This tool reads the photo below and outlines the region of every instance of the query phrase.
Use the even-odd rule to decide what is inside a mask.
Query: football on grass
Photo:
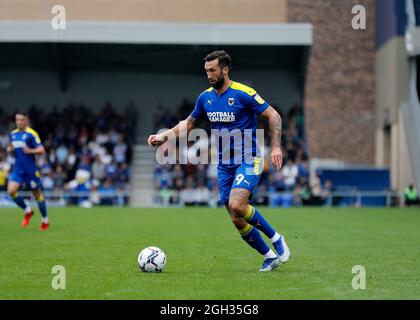
[[[139,254],[138,258],[138,262],[140,269],[144,272],[162,272],[166,264],[166,256],[164,252],[160,248],[151,246],[142,250]]]

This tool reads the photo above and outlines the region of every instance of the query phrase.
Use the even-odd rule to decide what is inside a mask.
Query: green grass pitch
[[[36,214],[27,230],[20,227],[23,215],[18,209],[0,209],[0,299],[292,299],[420,299],[420,209],[332,209],[310,208],[278,209],[261,208],[262,212],[275,228],[285,235],[292,253],[290,261],[269,274],[257,272],[263,261],[257,253],[243,242],[223,209],[198,208],[156,209],[110,208],[79,209],[81,208],[50,208],[51,229],[46,232],[39,232],[40,215]],[[159,274],[142,273],[137,266],[137,255],[143,248],[151,245],[160,247],[165,251],[168,261],[164,272]],[[50,271],[54,265],[64,265],[66,272],[66,290],[53,290],[51,284],[54,274]],[[366,290],[352,289],[352,267],[359,264],[366,268]]]

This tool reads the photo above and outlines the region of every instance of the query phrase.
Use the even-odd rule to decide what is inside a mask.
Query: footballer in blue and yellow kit
[[[211,133],[215,138],[218,148],[218,182],[221,199],[241,236],[250,246],[258,251],[265,259],[260,271],[272,271],[282,263],[287,262],[290,256],[290,251],[283,236],[273,228],[256,208],[249,204],[249,200],[259,181],[263,163],[263,157],[257,143],[257,118],[260,114],[268,119],[272,143],[271,162],[276,169],[281,169],[282,157],[280,145],[281,131],[281,118],[277,111],[266,103],[253,88],[229,79],[229,73],[231,66],[231,57],[224,51],[216,51],[206,55],[204,67],[211,87],[200,94],[196,102],[194,109],[189,117],[173,128],[162,133],[149,136],[148,143],[154,147],[165,143],[165,138],[172,135],[179,136],[182,128],[186,127],[189,132],[200,119],[209,121],[211,125]],[[276,252],[271,249],[261,236],[260,231],[269,238]]]
[[[39,136],[37,132],[28,126],[29,123],[28,114],[21,112],[15,114],[16,129],[9,133],[9,137],[8,152],[14,154],[15,160],[12,171],[8,178],[8,193],[16,204],[25,211],[25,217],[22,223],[23,228],[28,226],[30,220],[34,213],[30,205],[19,193],[19,189],[24,188],[32,191],[38,204],[42,217],[42,222],[40,230],[46,230],[49,226],[46,203],[42,193],[42,186],[40,178],[40,174],[36,162],[36,156],[46,153]]]
[[[195,119],[208,119],[211,123],[212,132],[218,136],[216,136],[219,154],[218,161],[218,179],[221,201],[224,205],[228,205],[231,189],[242,188],[249,190],[252,195],[259,181],[263,166],[261,152],[257,145],[256,136],[257,120],[257,116],[264,112],[269,106],[253,89],[237,82],[232,81],[226,91],[219,95],[215,89],[211,88],[202,93],[197,100],[196,105],[191,115]],[[240,138],[235,140],[236,136],[235,131],[239,134]]]

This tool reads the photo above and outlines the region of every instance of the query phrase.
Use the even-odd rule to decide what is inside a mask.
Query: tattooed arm
[[[276,169],[280,169],[282,165],[281,139],[282,121],[281,117],[277,111],[273,107],[269,106],[262,114],[264,117],[268,118],[270,134],[271,138],[271,162]]]

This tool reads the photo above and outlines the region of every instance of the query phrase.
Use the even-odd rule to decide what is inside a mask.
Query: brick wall
[[[375,108],[374,101],[375,74],[374,70],[375,48],[374,38],[375,32],[375,0],[289,0],[287,10],[288,22],[311,22],[314,27],[314,44],[312,48],[308,69],[304,104],[305,112],[306,130],[310,157],[333,158],[347,161],[351,163],[374,163]],[[355,4],[363,4],[367,10],[367,30],[356,31],[351,28],[352,17],[351,10]]]

